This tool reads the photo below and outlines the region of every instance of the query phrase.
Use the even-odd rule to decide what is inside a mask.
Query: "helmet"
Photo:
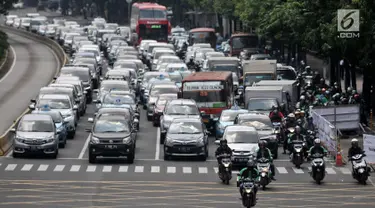
[[[259,148],[265,148],[266,146],[266,142],[262,140],[261,139],[258,143]]]
[[[300,117],[302,117],[302,119],[305,115],[305,111],[301,110],[300,113]]]
[[[286,106],[285,103],[281,103],[280,107],[281,109],[285,109]]]
[[[295,128],[295,132],[298,134],[300,134],[302,129],[301,128],[298,124]]]
[[[318,138],[317,137],[314,141],[314,146],[320,146],[321,144],[321,140]]]
[[[226,145],[227,145],[227,140],[223,138],[223,139],[220,140],[220,144],[221,146]]]
[[[300,96],[300,101],[304,101],[306,99],[304,95]]]
[[[325,83],[325,82],[324,78],[321,78],[320,81],[321,83]]]
[[[351,93],[352,92],[352,88],[350,87],[348,87],[347,90],[348,93]]]
[[[354,138],[351,140],[352,147],[353,146],[354,147],[358,147],[358,139]]]
[[[253,159],[249,159],[247,163],[247,167],[249,168],[253,168],[256,167],[256,164],[254,160]]]

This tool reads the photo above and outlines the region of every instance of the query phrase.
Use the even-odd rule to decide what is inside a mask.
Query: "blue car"
[[[249,111],[245,109],[241,109],[237,107],[234,107],[234,108],[222,111],[220,118],[215,118],[217,119],[215,123],[215,133],[216,139],[220,139],[223,135],[226,126],[233,125],[234,123],[234,121],[238,114],[248,113]]]
[[[67,131],[67,126],[68,122],[64,122],[64,120],[61,113],[58,111],[52,111],[47,107],[45,107],[40,110],[36,110],[32,111],[32,114],[46,114],[51,116],[54,122],[56,130],[58,135],[59,141],[59,147],[61,148],[65,148],[67,141],[68,132]]]

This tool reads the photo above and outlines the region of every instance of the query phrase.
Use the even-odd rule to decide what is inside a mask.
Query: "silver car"
[[[78,87],[73,85],[74,84],[59,84],[53,83],[49,85],[49,87],[64,88],[72,89],[73,91],[74,96],[76,100],[74,101],[78,101],[79,105],[79,111],[81,116],[83,116],[85,114],[87,106],[86,103],[86,95],[85,97],[83,92],[83,94],[81,93],[80,92]]]
[[[154,109],[155,102],[156,102],[159,95],[164,94],[172,94],[172,93],[177,95],[179,91],[179,88],[172,82],[171,84],[159,83],[155,83],[150,90],[147,102],[147,119],[148,121],[152,121],[152,120]]]
[[[13,141],[13,157],[18,157],[24,154],[44,154],[56,158],[58,154],[58,150],[59,142],[58,137],[52,117],[50,115],[34,114],[25,114],[20,120],[20,121],[15,129],[14,127],[11,131],[15,133],[15,138]]]

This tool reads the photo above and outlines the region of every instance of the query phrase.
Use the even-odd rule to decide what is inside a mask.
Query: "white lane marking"
[[[96,166],[88,166],[86,170],[86,172],[95,172],[96,170]]]
[[[142,173],[144,170],[144,166],[136,166],[135,168],[135,172],[138,173]]]
[[[78,172],[79,171],[81,166],[79,165],[72,165],[72,168],[71,166],[70,172]]]
[[[351,171],[347,168],[340,168],[340,171],[344,174],[351,174]]]
[[[88,147],[91,135],[91,133],[90,133],[87,138],[83,147],[79,155],[78,159],[82,159]]]
[[[16,53],[13,47],[11,45],[9,46],[12,52],[14,57],[13,62],[10,68],[6,74],[0,79],[0,83],[7,78],[7,77],[13,70],[16,63],[17,57]]]
[[[38,171],[43,172],[41,171],[46,171],[48,169],[49,165],[43,164],[41,164],[37,170]]]
[[[13,153],[13,150],[12,150],[8,152],[5,157],[7,158],[11,158]]]
[[[326,168],[326,172],[329,174],[336,174],[336,173],[333,168]]]
[[[8,164],[8,165],[5,169],[5,171],[14,171],[17,166],[17,164]]]
[[[297,169],[299,168],[292,167],[293,171],[297,174],[302,174],[305,172],[301,169]]]
[[[288,172],[285,167],[276,167],[276,168],[280,175],[281,174],[287,174]]]
[[[167,173],[176,173],[176,167],[167,167]]]
[[[159,173],[160,171],[160,167],[158,166],[152,166],[151,169],[151,173]]]
[[[128,172],[128,166],[120,166],[119,168],[119,172]]]
[[[207,174],[208,172],[208,171],[207,167],[199,167],[198,170],[199,174]]]
[[[102,172],[111,172],[112,170],[112,166],[104,166]]]
[[[56,165],[55,169],[52,171],[57,172],[62,172],[64,170],[65,166],[66,165]]]
[[[214,172],[217,173],[218,173],[218,167],[214,167]]]
[[[26,164],[22,167],[21,171],[30,171],[33,166],[33,164]]]
[[[192,172],[192,168],[190,167],[183,167],[183,173],[187,174],[191,174]]]
[[[160,127],[157,128],[156,143],[156,147],[155,156],[155,160],[159,160],[160,156],[160,138],[161,140],[160,135]]]

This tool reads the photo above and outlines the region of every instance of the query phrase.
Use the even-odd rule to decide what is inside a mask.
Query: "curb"
[[[2,63],[1,62],[0,68],[0,72],[2,70],[6,62],[8,61],[9,55],[10,46],[6,49],[5,54],[5,56]]]
[[[67,63],[68,62],[68,58],[61,46],[53,40],[30,32],[5,26],[0,26],[1,30],[16,34],[22,36],[23,36],[41,43],[47,46],[54,52],[58,59],[58,67],[56,70],[55,77],[59,74],[61,67]],[[15,121],[5,132],[4,134],[0,136],[0,156],[4,155],[9,151],[12,146],[14,137],[13,133],[11,131],[12,127],[13,129],[17,123],[22,116],[30,112],[31,111],[27,108]]]

